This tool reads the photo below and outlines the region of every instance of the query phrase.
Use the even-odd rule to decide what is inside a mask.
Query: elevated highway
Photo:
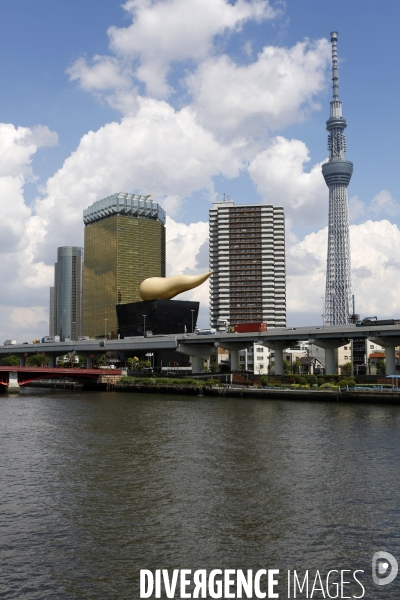
[[[353,325],[344,326],[318,326],[271,329],[267,332],[234,334],[225,332],[218,332],[213,335],[182,334],[146,337],[135,337],[118,340],[89,340],[52,343],[27,344],[0,346],[0,357],[11,354],[19,356],[21,366],[25,365],[26,358],[34,354],[43,353],[50,358],[50,366],[55,367],[57,357],[71,352],[86,357],[88,369],[93,366],[93,359],[110,351],[117,353],[125,358],[139,354],[160,350],[174,350],[192,357],[192,372],[199,372],[202,358],[207,356],[219,346],[230,351],[232,371],[238,369],[238,350],[249,348],[254,342],[275,350],[275,374],[283,374],[283,350],[288,347],[292,347],[301,341],[308,341],[325,349],[327,374],[335,374],[334,349],[344,345],[354,338],[367,338],[386,348],[386,367],[387,375],[395,375],[395,347],[400,345],[400,325],[357,327]]]
[[[198,358],[209,354],[208,350],[212,344],[228,349],[231,355],[231,366],[234,371],[238,368],[238,351],[248,348],[254,343],[273,349],[275,353],[275,374],[283,374],[283,352],[285,348],[292,347],[301,341],[307,341],[325,350],[326,368],[326,374],[335,374],[336,370],[334,356],[334,349],[348,344],[351,339],[360,338],[368,339],[384,347],[386,351],[386,375],[396,374],[395,347],[400,345],[400,325],[357,327],[353,325],[296,327],[290,328],[275,328],[266,332],[233,334],[224,332],[212,336],[208,335],[177,335],[177,351],[189,353],[190,350],[197,353]],[[201,354],[201,344],[205,347],[204,354]],[[191,364],[198,364],[196,360]]]

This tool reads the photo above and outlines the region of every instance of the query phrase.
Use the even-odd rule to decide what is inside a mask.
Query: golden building
[[[85,234],[84,239],[84,276],[83,333],[91,337],[109,336],[116,337],[118,330],[116,311],[116,305],[140,301],[139,288],[141,282],[148,277],[165,277],[165,211],[156,203],[151,201],[148,197],[131,194],[119,193],[98,201],[84,211]]]

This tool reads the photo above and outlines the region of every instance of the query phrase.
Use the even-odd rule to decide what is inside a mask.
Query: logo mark
[[[393,555],[387,552],[379,551],[373,555],[372,562],[372,577],[375,584],[381,586],[389,584],[395,579],[398,573],[398,565],[397,561]],[[385,575],[388,571],[390,566],[390,572],[384,577],[381,576]]]

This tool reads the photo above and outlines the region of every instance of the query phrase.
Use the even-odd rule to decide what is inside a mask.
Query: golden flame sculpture
[[[194,276],[182,275],[178,275],[164,278],[158,277],[149,278],[143,281],[140,286],[139,291],[142,300],[152,300],[161,299],[168,300],[173,298],[179,294],[194,288],[200,285],[209,278],[212,272],[209,272],[204,274]]]

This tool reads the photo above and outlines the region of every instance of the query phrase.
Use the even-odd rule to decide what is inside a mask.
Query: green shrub
[[[345,386],[351,387],[355,387],[356,385],[356,384],[355,380],[351,379],[344,379],[339,381],[339,387],[347,387]]]
[[[320,388],[318,389],[332,389],[332,383],[326,382],[328,383],[324,383],[318,387]]]

